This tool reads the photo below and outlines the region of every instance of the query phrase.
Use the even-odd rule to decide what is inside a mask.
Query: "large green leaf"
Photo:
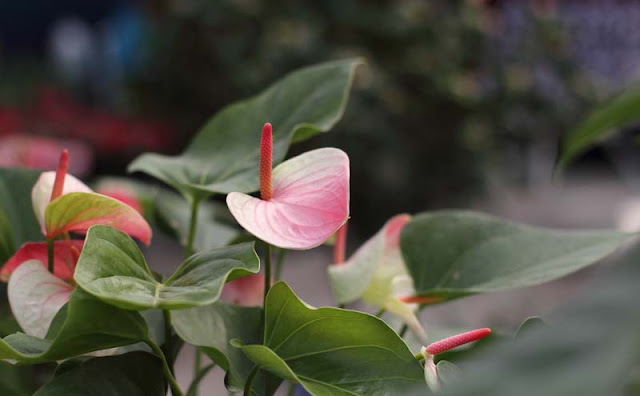
[[[317,133],[329,130],[341,117],[345,108],[355,68],[361,60],[345,60],[321,64],[296,71],[283,78],[255,97],[227,106],[210,119],[180,156],[170,157],[154,154],[143,154],[130,164],[129,171],[141,171],[159,179],[172,186],[189,199],[201,199],[214,193],[251,192],[258,189],[258,165],[260,133],[264,122],[272,122],[274,143],[273,158],[275,164],[283,160],[291,142],[303,140]]]
[[[186,259],[171,277],[163,282],[156,281],[136,243],[127,235],[111,227],[98,225],[89,228],[84,247],[75,271],[74,278],[80,287],[102,300],[125,309],[136,309],[140,310],[152,308],[167,309],[178,309],[210,304],[218,300],[225,282],[259,271],[259,260],[252,243],[244,243],[198,253]]]
[[[228,373],[225,382],[230,389],[238,391],[244,387],[245,382],[254,364],[246,358],[241,350],[232,347],[229,343],[232,339],[238,339],[248,344],[260,343],[262,339],[262,309],[258,307],[246,307],[218,302],[211,305],[189,309],[173,311],[171,315],[173,324],[178,335],[185,341],[200,348],[204,352],[218,365]]]
[[[312,395],[376,395],[401,394],[405,387],[424,382],[422,367],[399,336],[379,318],[365,313],[334,308],[312,308],[300,300],[285,283],[279,282],[272,287],[267,297],[264,340],[264,345],[246,345],[235,342],[251,360],[261,368],[287,380],[298,382]]]
[[[627,126],[633,122],[640,120],[640,89],[632,89],[614,98],[593,110],[586,119],[564,137],[558,161],[558,167],[561,168],[565,166],[589,148],[613,134],[623,127]]]
[[[14,365],[4,362],[0,362],[0,394],[8,396],[31,396],[37,387],[34,376],[34,367],[30,366],[24,366]]]
[[[55,376],[51,381],[36,392],[33,396],[79,396],[83,395],[90,396],[117,396],[121,395],[134,396],[166,396],[161,360],[145,352],[132,352],[116,356],[89,359],[74,366]]]
[[[193,246],[194,252],[224,246],[231,242],[239,233],[237,228],[224,223],[221,219],[227,216],[233,219],[225,206],[216,202],[206,201],[199,203],[196,226],[196,232]],[[158,224],[166,231],[177,239],[185,247],[188,239],[191,216],[191,209],[189,203],[180,195],[169,192],[160,192],[155,199],[155,216]]]
[[[24,169],[0,168],[0,263],[4,263],[22,244],[28,241],[38,241],[44,239],[31,205],[31,190],[41,172]]]
[[[125,311],[108,304],[102,302],[77,288],[71,295],[69,303],[54,320],[52,324],[46,339],[37,338],[20,333],[9,335],[0,341],[0,359],[14,359],[21,363],[35,363],[60,360],[99,350],[145,341],[149,339],[146,323],[139,313],[130,311]]]
[[[593,281],[584,287],[582,292],[547,318],[546,325],[533,327],[513,341],[505,341],[464,363],[460,363],[463,373],[460,383],[443,389],[443,394],[456,396],[475,395],[509,396],[566,395],[598,396],[603,395],[637,395],[639,390],[638,368],[640,364],[640,310],[637,305],[640,298],[640,244],[636,244],[624,254],[615,257],[610,264],[602,268]]]
[[[401,235],[401,249],[418,294],[438,296],[446,299],[474,293],[535,285],[562,277],[594,263],[611,253],[629,238],[629,234],[613,231],[571,231],[540,228],[519,224],[478,213],[463,211],[443,211],[422,214],[414,218],[404,229]]]

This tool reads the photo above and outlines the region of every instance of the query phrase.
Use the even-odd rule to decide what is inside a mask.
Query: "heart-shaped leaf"
[[[183,153],[175,158],[153,154],[144,154],[129,165],[129,171],[141,171],[155,177],[172,186],[189,199],[202,199],[214,193],[251,192],[258,189],[258,167],[260,132],[265,121],[274,124],[274,143],[273,158],[275,164],[283,160],[291,143],[308,138],[319,132],[327,131],[340,119],[344,111],[355,69],[361,60],[346,60],[321,64],[296,71],[288,75],[257,96],[225,107],[206,124]]]
[[[234,342],[248,357],[262,369],[282,378],[302,384],[307,391],[314,395],[338,395],[402,394],[407,386],[423,383],[423,369],[399,336],[379,318],[365,313],[334,308],[312,308],[300,300],[285,283],[279,282],[270,289],[266,304],[264,345],[244,345],[239,342]]]
[[[252,243],[244,243],[197,253],[183,262],[173,275],[164,282],[158,282],[154,277],[137,245],[129,236],[114,228],[99,225],[89,229],[83,250],[77,265],[74,277],[79,286],[88,292],[104,301],[122,308],[143,310],[151,308],[168,309],[178,309],[211,304],[218,300],[225,282],[246,275],[259,272],[259,260]]]
[[[146,244],[150,244],[151,234],[151,228],[139,212],[119,200],[95,193],[79,192],[74,192],[61,196],[50,203],[45,209],[45,224],[48,238],[53,238],[65,232],[74,231],[84,231],[93,225],[100,224],[114,227],[138,239]]]
[[[417,295],[437,296],[447,299],[480,292],[485,292],[534,285],[560,278],[594,263],[611,253],[629,238],[629,234],[610,230],[596,231],[573,231],[546,229],[519,224],[482,214],[464,211],[444,211],[418,215],[406,225],[401,235],[401,249],[408,268],[414,280]]]
[[[83,361],[59,373],[47,384],[37,391],[33,396],[65,396],[69,395],[78,396],[112,396],[116,395],[139,396],[166,396],[163,377],[162,364],[158,358],[144,352],[132,352],[117,356],[94,358]]]
[[[9,259],[22,244],[29,241],[38,241],[43,239],[38,223],[33,213],[31,203],[28,198],[40,172],[23,169],[0,168],[0,262],[4,262]]]
[[[196,226],[196,232],[193,246],[194,252],[224,246],[230,243],[239,233],[238,228],[224,223],[221,218],[227,217],[232,223],[233,219],[225,206],[216,202],[208,201],[199,202]],[[177,239],[183,246],[187,245],[191,216],[191,209],[189,203],[180,195],[169,192],[162,192],[157,195],[154,203],[156,219],[159,225],[166,231]]]
[[[173,324],[178,335],[185,341],[200,348],[206,354],[218,365],[227,372],[226,383],[230,390],[239,391],[244,387],[245,381],[252,369],[253,363],[246,358],[241,350],[232,347],[229,343],[232,339],[238,339],[251,344],[261,342],[263,333],[262,328],[262,309],[258,307],[245,307],[218,302],[211,305],[182,310],[173,311],[171,315]]]
[[[132,344],[149,339],[146,323],[139,313],[131,311],[126,311],[104,303],[77,288],[71,293],[68,305],[60,311],[66,315],[59,315],[54,319],[46,339],[31,336],[21,333],[15,333],[0,340],[0,359],[13,359],[21,363],[35,363],[61,360],[95,351],[119,346]]]
[[[615,133],[624,127],[636,121],[640,120],[640,89],[636,89],[628,91],[616,97],[597,107],[591,112],[587,118],[565,136],[562,141],[561,151],[558,161],[558,167],[561,168],[567,165],[581,154],[594,145]]]

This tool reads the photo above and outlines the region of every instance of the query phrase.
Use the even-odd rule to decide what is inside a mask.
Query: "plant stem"
[[[265,251],[265,265],[264,288],[264,297],[263,306],[267,307],[266,306],[266,301],[267,295],[271,285],[271,249],[272,251],[271,245],[267,243]],[[266,308],[265,311],[266,313]]]
[[[283,264],[287,253],[288,251],[285,249],[280,248],[278,251],[277,257],[274,274],[274,278],[276,281],[280,280],[282,269]]]
[[[206,375],[209,371],[215,367],[215,363],[211,363],[203,368],[199,371],[197,372],[191,384],[186,393],[186,396],[196,396],[198,391],[198,386],[201,381]]]
[[[408,329],[408,327],[406,324],[404,325],[403,326],[399,332],[399,335],[402,339],[406,333]]]
[[[253,386],[253,383],[257,374],[259,370],[259,366],[256,365],[252,370],[248,376],[245,385],[243,395],[246,396],[251,396],[251,390]]]
[[[384,314],[385,310],[386,309],[382,308],[375,314],[375,316],[380,317]]]
[[[163,310],[164,328],[165,344],[169,343],[170,340],[172,335],[171,326],[171,321],[170,314],[169,310]]]
[[[54,239],[52,238],[48,238],[47,241],[48,262],[48,271],[52,274],[54,274]]]
[[[181,391],[168,363],[166,357],[161,348],[156,345],[152,340],[147,340],[146,343],[153,351],[162,361],[164,374],[171,388],[173,396],[184,396],[183,392]]]
[[[189,230],[186,244],[185,249],[185,258],[191,256],[193,253],[193,246],[197,230],[198,208],[199,210],[200,199],[191,198],[191,213],[189,226]]]
[[[199,374],[201,370],[202,358],[202,354],[196,346],[195,350],[194,365],[194,371],[195,379],[187,393],[189,395],[197,396],[198,392],[198,386],[199,380],[197,380]]]

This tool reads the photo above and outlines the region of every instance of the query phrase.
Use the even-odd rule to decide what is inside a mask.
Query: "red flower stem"
[[[69,160],[68,150],[64,149],[61,154],[56,172],[56,175],[50,201],[52,201],[62,195],[64,186],[65,178],[67,173]]]
[[[273,144],[272,127],[270,123],[265,123],[262,130],[260,149],[259,169],[260,185],[260,192],[262,200],[269,201],[272,196],[272,176],[273,154]]]
[[[457,347],[483,338],[491,334],[491,329],[487,328],[481,328],[449,337],[433,343],[427,346],[426,350],[429,354],[434,355],[444,352]]]
[[[347,221],[345,224],[339,228],[337,232],[336,239],[334,247],[334,264],[340,264],[344,263],[345,259],[346,244],[347,234]]]
[[[398,299],[403,302],[407,303],[428,304],[429,304],[441,301],[442,299],[441,297],[427,296],[406,296],[404,297],[399,297]]]

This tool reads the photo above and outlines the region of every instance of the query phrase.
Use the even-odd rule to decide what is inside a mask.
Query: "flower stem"
[[[257,364],[252,370],[248,376],[245,385],[243,395],[246,396],[251,396],[251,390],[253,386],[253,383],[257,374],[259,370],[259,366]]]
[[[384,314],[386,310],[384,309],[386,308],[382,308],[377,312],[376,312],[375,316],[380,317]]]
[[[175,378],[167,361],[166,357],[161,348],[157,345],[151,340],[147,340],[146,343],[161,360],[163,365],[163,370],[166,378],[171,388],[173,396],[185,396],[181,390]]]
[[[271,284],[271,257],[272,249],[271,245],[267,243],[265,251],[265,265],[264,288],[264,296],[263,305],[265,308],[266,313],[266,300]]]
[[[194,361],[194,373],[195,377],[194,382],[191,386],[187,393],[189,395],[197,396],[198,392],[198,382],[200,381],[195,382],[201,370],[202,360],[202,354],[198,348],[196,346],[195,350]]]
[[[408,329],[408,327],[405,323],[398,333],[401,338],[403,338],[404,337]]]
[[[52,274],[54,274],[54,239],[52,238],[47,238],[47,243],[48,263],[48,271]]]
[[[193,246],[197,230],[198,208],[199,210],[200,199],[191,199],[191,213],[190,217],[189,230],[186,243],[185,250],[185,259],[193,254]]]
[[[281,247],[278,251],[277,257],[274,274],[274,278],[277,282],[281,277],[282,267],[284,263],[286,255],[287,255],[287,250],[282,248]]]

